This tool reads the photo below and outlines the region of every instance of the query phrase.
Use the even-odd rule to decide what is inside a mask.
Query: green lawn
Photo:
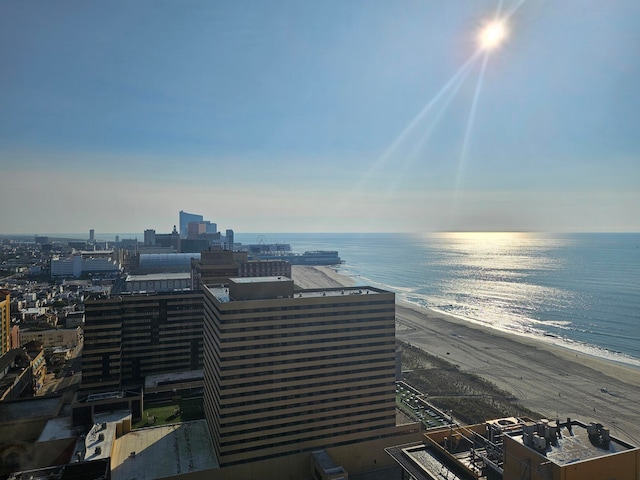
[[[146,407],[143,413],[142,419],[134,424],[132,428],[138,428],[148,426],[157,426],[188,421],[196,420],[204,418],[203,403],[202,397],[197,398],[181,399],[177,401],[168,401],[164,403],[151,404]]]

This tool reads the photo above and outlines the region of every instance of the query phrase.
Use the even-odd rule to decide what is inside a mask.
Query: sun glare
[[[505,39],[507,35],[507,29],[503,20],[494,20],[484,26],[480,31],[478,35],[478,41],[479,45],[482,50],[492,50],[498,47]]]

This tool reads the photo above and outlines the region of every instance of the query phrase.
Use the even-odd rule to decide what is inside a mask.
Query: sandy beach
[[[514,395],[520,404],[549,418],[565,420],[569,417],[585,422],[597,421],[610,428],[612,435],[640,446],[640,369],[569,350],[543,341],[500,331],[466,322],[455,317],[401,302],[396,302],[396,338],[456,364],[461,370],[476,373]],[[341,275],[328,267],[293,266],[292,275],[296,284],[302,288],[324,288],[355,285],[353,279]]]

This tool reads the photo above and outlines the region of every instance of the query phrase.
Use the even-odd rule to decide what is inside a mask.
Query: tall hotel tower
[[[379,438],[395,432],[395,298],[393,293],[369,287],[294,291],[293,281],[285,277],[231,278],[227,287],[204,287],[204,372],[205,384],[204,407],[220,465],[224,466]]]
[[[84,342],[82,362],[82,381],[81,388],[98,390],[107,389],[117,389],[127,385],[140,385],[148,375],[201,369],[203,360],[202,325],[202,297],[200,292],[161,292],[145,294],[124,294],[107,297],[95,296],[85,301],[85,317]]]

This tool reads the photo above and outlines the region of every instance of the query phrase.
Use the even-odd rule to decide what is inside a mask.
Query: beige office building
[[[294,291],[293,281],[285,277],[264,277],[260,278],[231,278],[228,287],[204,287],[204,344],[205,412],[219,462],[223,466],[370,440],[395,434],[395,298],[393,293],[369,287]]]

